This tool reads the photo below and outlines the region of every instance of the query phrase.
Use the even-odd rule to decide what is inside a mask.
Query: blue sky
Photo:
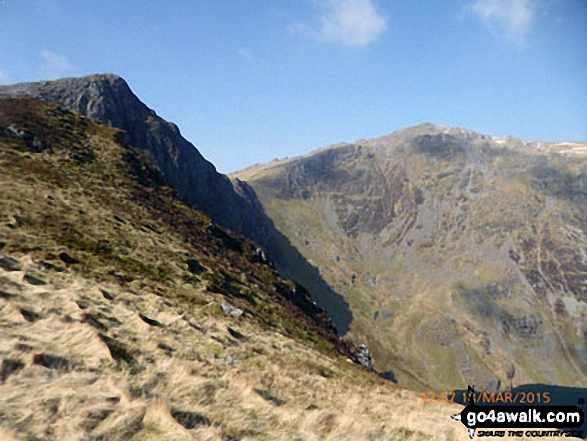
[[[201,0],[156,1],[0,0],[0,84],[109,72],[124,76],[136,94],[161,116],[178,124],[183,134],[222,172],[231,172],[259,162],[301,154],[331,144],[384,135],[402,128],[424,122],[463,127],[494,136],[513,135],[524,139],[550,141],[587,140],[587,0],[454,0],[432,1],[378,0]]]

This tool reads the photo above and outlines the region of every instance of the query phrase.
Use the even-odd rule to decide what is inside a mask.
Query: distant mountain
[[[266,249],[268,256],[282,273],[304,286],[320,306],[329,305],[329,313],[341,334],[345,334],[352,319],[347,303],[325,283],[316,269],[303,258],[274,227],[272,222],[266,215],[253,190],[245,183],[236,181],[234,186],[228,177],[217,172],[212,164],[203,158],[196,148],[183,137],[176,125],[164,120],[140,101],[122,77],[112,74],[103,74],[77,78],[0,86],[0,97],[30,97],[56,104],[124,131],[127,144],[148,152],[149,157],[163,177],[164,182],[174,188],[182,199],[192,206],[205,213],[216,223],[236,233],[247,237]]]
[[[352,340],[367,342],[373,352],[375,367],[381,371],[391,370],[400,381],[419,387],[445,390],[470,385],[492,387],[533,382],[581,387],[587,380],[587,143],[553,143],[527,142],[515,138],[499,139],[462,129],[423,124],[381,138],[330,147],[296,158],[255,166],[232,176],[252,186],[275,225],[349,304],[354,318],[349,329]]]

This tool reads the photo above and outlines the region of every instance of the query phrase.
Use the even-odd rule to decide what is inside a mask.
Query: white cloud
[[[305,31],[320,40],[350,46],[364,47],[373,42],[387,29],[387,18],[378,13],[372,0],[313,0],[319,14],[318,22],[314,28],[299,24],[294,26],[295,29]]]
[[[478,15],[487,27],[494,31],[499,31],[508,40],[522,45],[530,28],[536,17],[537,4],[532,0],[477,0],[471,6],[472,11]]]
[[[61,77],[70,72],[75,70],[75,66],[64,56],[55,53],[48,50],[44,50],[40,53],[43,59],[43,64],[41,69],[41,73],[44,79],[53,79]]]

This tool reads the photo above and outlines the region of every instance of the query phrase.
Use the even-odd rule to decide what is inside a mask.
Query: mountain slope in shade
[[[522,141],[514,138],[499,139],[464,130],[423,124],[381,138],[334,146],[304,156],[249,168],[233,176],[252,186],[275,225],[308,260],[319,268],[321,276],[349,303],[354,317],[350,330],[351,339],[366,341],[372,350],[377,370],[391,371],[400,381],[420,387],[451,389],[473,384],[486,387],[533,382],[578,386],[587,382],[587,143],[554,144]]]
[[[57,104],[85,116],[96,119],[108,125],[126,131],[125,142],[148,153],[149,157],[163,177],[164,182],[174,188],[183,200],[210,216],[213,221],[226,228],[250,239],[266,249],[268,255],[281,273],[303,285],[321,307],[329,305],[329,313],[341,335],[346,333],[352,318],[348,305],[321,277],[316,268],[309,264],[297,250],[289,244],[288,239],[275,230],[272,222],[266,215],[254,192],[246,183],[237,181],[234,186],[226,176],[217,172],[212,164],[203,158],[194,146],[182,137],[177,126],[164,120],[140,101],[121,77],[113,74],[102,74],[78,78],[0,86],[0,97],[30,97]]]

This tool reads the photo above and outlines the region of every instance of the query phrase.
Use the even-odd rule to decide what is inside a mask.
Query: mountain
[[[18,84],[10,86],[0,86],[0,97],[32,97],[62,106],[77,113],[97,120],[126,132],[128,143],[148,152],[149,158],[158,168],[166,183],[176,189],[185,201],[209,215],[215,222],[238,233],[264,227],[264,221],[248,205],[247,200],[241,197],[235,192],[229,179],[216,171],[214,166],[202,157],[198,150],[181,135],[177,126],[164,120],[140,101],[121,77],[113,74],[104,74],[78,78],[69,78],[60,80]],[[230,206],[232,210],[227,210],[225,206]]]
[[[0,99],[0,367],[0,440],[206,440],[210,441],[298,439],[317,440],[468,439],[463,427],[449,418],[462,407],[440,403],[424,406],[419,393],[400,388],[351,362],[351,346],[339,339],[331,324],[300,286],[281,277],[268,263],[256,245],[211,222],[210,218],[179,199],[144,151],[128,144],[128,134],[50,103],[29,99]]]
[[[513,138],[499,139],[462,129],[423,124],[375,139],[337,145],[295,158],[255,166],[232,176],[251,185],[276,226],[349,304],[353,316],[349,338],[369,344],[376,367],[417,388],[448,390],[474,385],[487,388],[531,382],[572,386],[584,385],[587,380],[587,143],[554,143],[528,142]]]
[[[102,74],[76,78],[0,86],[0,97],[8,98],[31,97],[55,104],[124,131],[126,143],[147,152],[149,159],[156,167],[164,182],[175,189],[181,199],[209,216],[215,223],[252,240],[265,249],[269,258],[283,274],[305,287],[319,306],[329,306],[329,313],[341,335],[346,333],[352,317],[347,304],[321,277],[316,268],[309,264],[279,231],[275,230],[272,220],[267,217],[253,190],[244,182],[236,181],[234,186],[229,178],[217,172],[212,164],[203,158],[196,148],[183,137],[176,125],[164,120],[139,100],[123,78],[113,74]]]

